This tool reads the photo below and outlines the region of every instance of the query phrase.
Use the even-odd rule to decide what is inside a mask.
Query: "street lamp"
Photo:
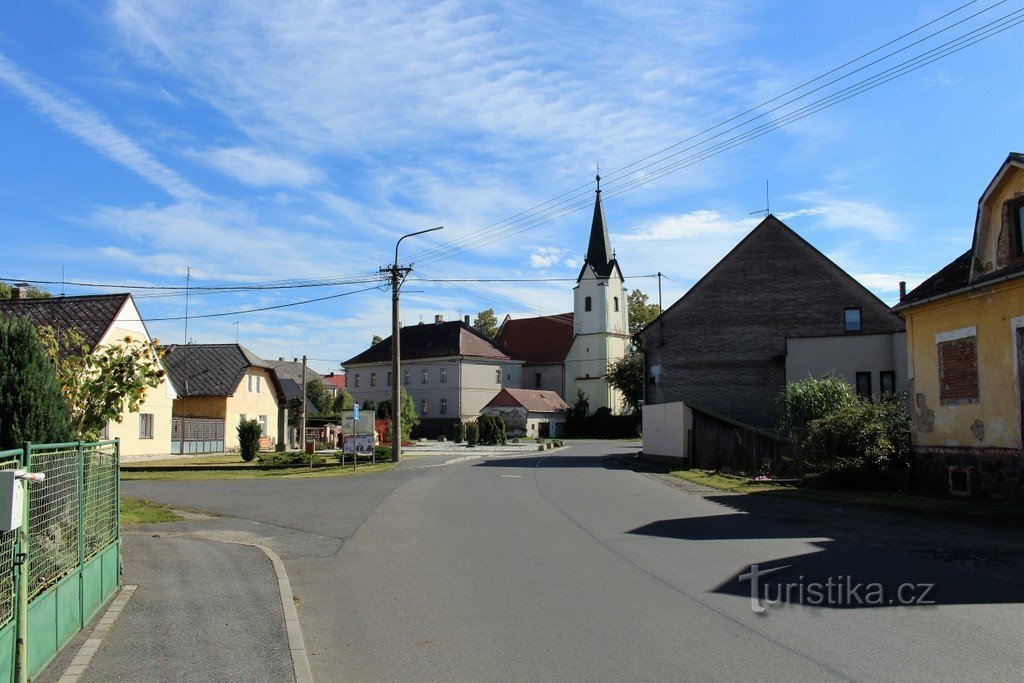
[[[429,229],[415,232],[404,235],[396,242],[394,262],[390,267],[380,268],[381,272],[390,272],[391,278],[392,300],[392,419],[391,423],[392,445],[392,461],[398,463],[401,459],[401,412],[400,355],[399,298],[399,292],[402,278],[412,270],[412,266],[406,267],[400,267],[398,263],[399,244],[406,238],[443,229],[443,225]]]

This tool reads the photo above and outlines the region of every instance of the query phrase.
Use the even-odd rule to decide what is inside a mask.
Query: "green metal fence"
[[[26,547],[19,547],[18,531],[0,532],[0,683],[14,680],[17,632],[22,625],[27,645],[23,667],[31,677],[41,671],[57,652],[86,624],[120,585],[119,482],[119,449],[117,440],[91,443],[81,442],[39,445],[28,444],[22,449],[0,452],[0,469],[19,469],[45,474],[45,481],[27,483],[28,507]],[[17,585],[20,574],[27,569],[28,597],[25,614],[18,609]]]

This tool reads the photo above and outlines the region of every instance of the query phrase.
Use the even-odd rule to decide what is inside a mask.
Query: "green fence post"
[[[114,456],[115,498],[114,502],[115,508],[115,520],[116,536],[115,540],[118,549],[117,554],[118,563],[117,584],[119,588],[122,586],[122,574],[123,568],[121,538],[120,513],[120,437],[114,438]]]
[[[24,489],[23,502],[23,519],[19,534],[19,551],[22,555],[17,588],[17,604],[15,616],[16,622],[16,646],[14,679],[15,683],[27,683],[28,677],[27,643],[28,619],[29,565],[29,489],[28,482],[21,482]],[[31,465],[31,442],[26,442],[23,447],[24,453],[22,465],[24,470],[29,470]]]
[[[79,441],[77,447],[77,482],[78,504],[78,559],[80,624],[84,628],[86,624],[84,567],[85,557],[85,487],[84,464],[84,453],[83,442]]]

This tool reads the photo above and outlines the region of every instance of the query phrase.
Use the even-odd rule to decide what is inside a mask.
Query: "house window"
[[[880,371],[880,393],[884,395],[891,395],[896,393],[896,377],[894,371]]]
[[[373,387],[377,385],[377,377],[375,372],[371,372],[370,375],[370,386]]]
[[[940,404],[945,405],[955,405],[976,403],[980,402],[977,357],[977,337],[972,335],[953,339],[942,339],[941,334],[937,346],[940,388]]]
[[[614,297],[614,311],[617,312],[619,311],[619,299],[618,297]]]
[[[447,414],[447,399],[441,397],[439,404],[439,412],[443,415]]]
[[[1010,212],[1011,230],[1014,240],[1012,247],[1014,256],[1020,256],[1024,255],[1024,199],[1019,199],[1010,204]]]
[[[403,382],[407,386],[410,382],[410,372],[409,370],[405,370],[404,373]]]
[[[139,438],[144,439],[154,439],[154,414],[143,413],[139,415]]]
[[[858,332],[862,331],[861,312],[861,308],[846,308],[844,311],[844,328],[846,332]]]
[[[429,379],[429,370],[425,369],[424,368],[421,372],[421,383],[423,384],[427,384]]]
[[[106,440],[110,439],[110,421],[107,421],[104,426],[101,436],[101,440]]]
[[[590,296],[586,296],[588,297],[585,297],[585,311],[591,311],[592,309],[592,300]]]
[[[247,418],[247,415],[245,414],[239,414],[239,423],[245,422]]]
[[[388,371],[386,377],[387,386],[391,387],[392,383],[392,375],[391,371]]]
[[[428,402],[425,398],[421,402],[421,414],[425,415],[428,414]]]
[[[354,387],[360,387],[360,376],[361,375],[357,374],[354,377]]]
[[[262,385],[262,377],[258,375],[247,375],[247,389],[249,393],[261,393]]]
[[[447,373],[446,368],[440,368],[439,373],[439,379],[440,383],[446,383],[446,377]]]
[[[857,372],[855,384],[857,394],[861,399],[870,400],[872,395],[871,378],[871,372]]]
[[[540,389],[541,387],[542,381],[542,377],[541,373],[535,373],[535,388]]]
[[[268,437],[268,419],[266,415],[259,415],[258,420],[261,430],[261,437]]]
[[[500,384],[501,382],[501,369],[499,368],[497,369],[496,370],[495,379],[496,383]]]

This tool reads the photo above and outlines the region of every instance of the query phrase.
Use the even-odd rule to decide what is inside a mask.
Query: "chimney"
[[[443,315],[437,314],[434,316],[434,320],[435,324],[439,324],[444,322],[444,318]]]
[[[26,298],[25,294],[26,294],[25,290],[23,289],[21,285],[16,285],[11,287],[11,291],[10,298],[13,300],[20,300]]]
[[[906,286],[906,281],[899,281],[899,298],[901,302],[905,299],[907,293]]]
[[[285,362],[286,360],[286,358],[284,357],[279,357],[279,362]]]
[[[464,321],[466,325],[470,325],[471,324],[470,319],[471,318],[468,314],[464,316]]]
[[[295,363],[296,363],[300,360],[296,357],[294,357],[292,362]]]

